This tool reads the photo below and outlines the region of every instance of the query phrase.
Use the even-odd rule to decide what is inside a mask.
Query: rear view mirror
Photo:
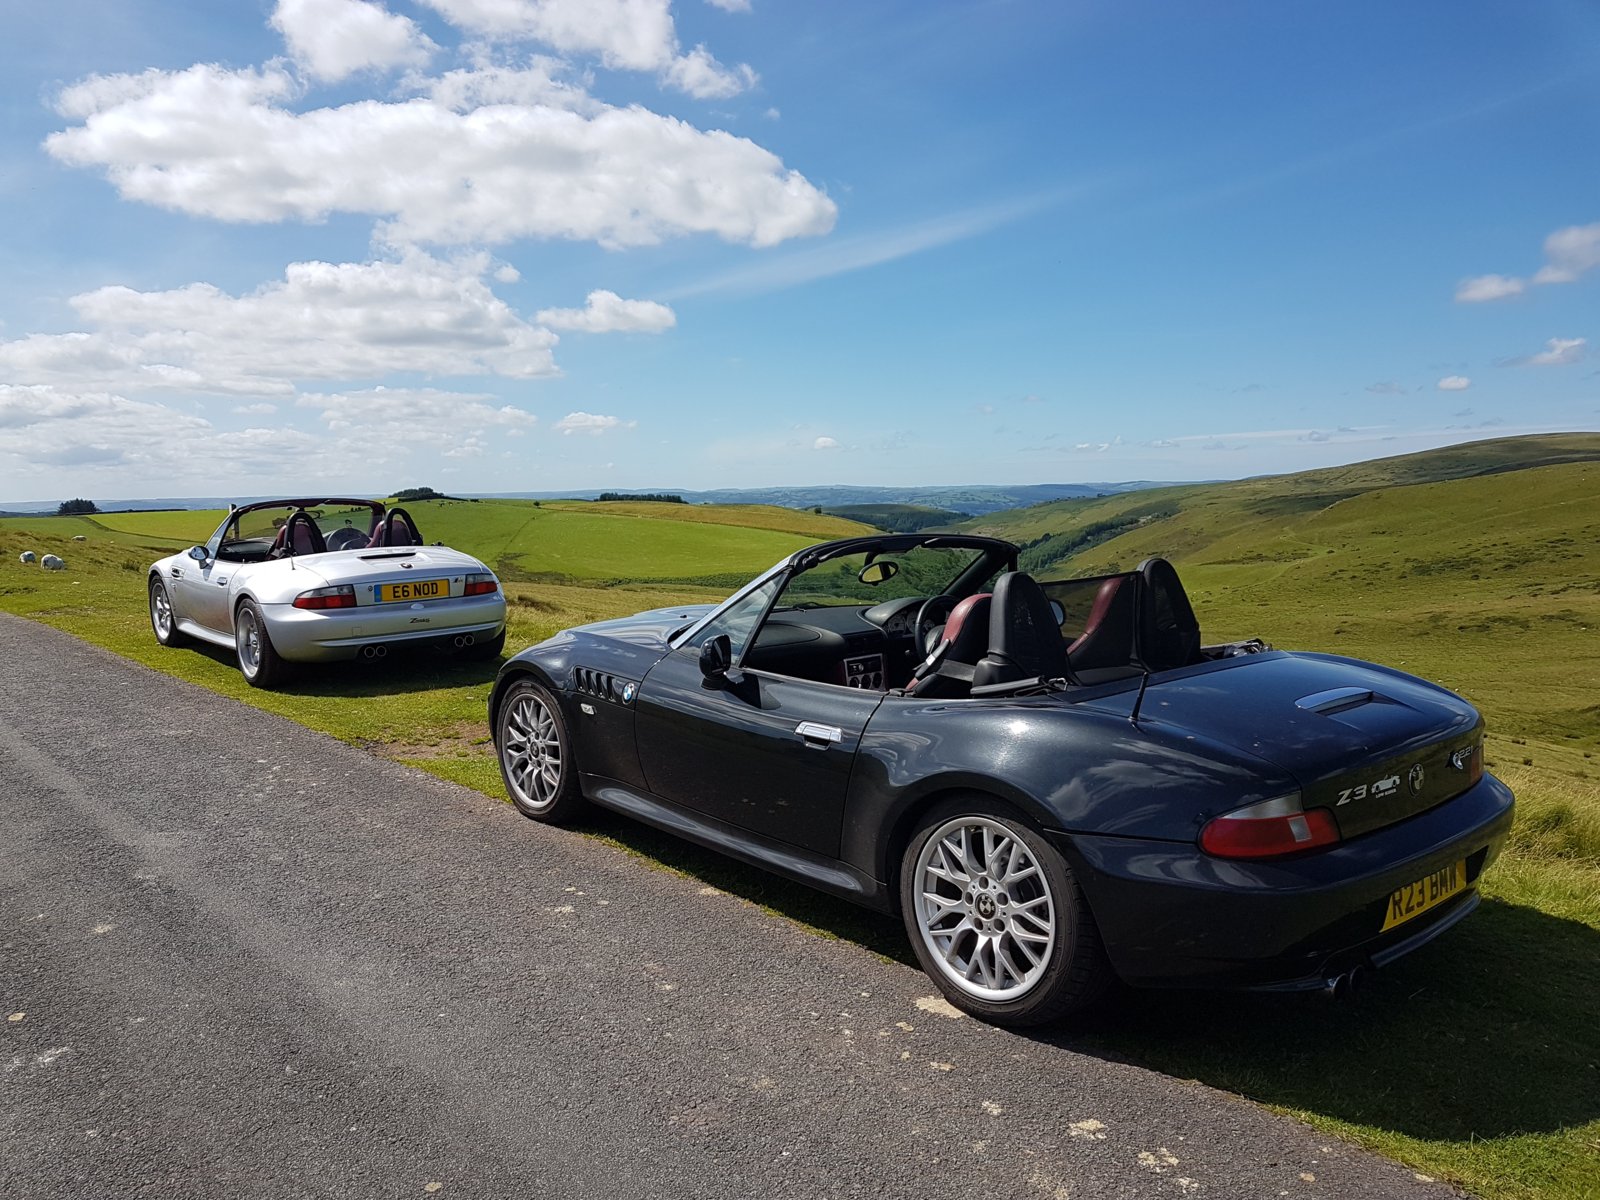
[[[891,560],[881,560],[866,564],[858,574],[858,580],[864,584],[875,586],[887,581],[899,573],[899,564]]]
[[[707,681],[719,681],[724,680],[731,665],[731,643],[727,634],[718,634],[709,639],[701,646],[699,660],[700,668]]]

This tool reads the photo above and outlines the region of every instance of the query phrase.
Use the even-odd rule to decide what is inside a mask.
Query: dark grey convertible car
[[[567,630],[507,661],[490,698],[490,719],[509,795],[529,817],[560,822],[593,801],[845,898],[902,914],[918,958],[949,1000],[979,1017],[1014,1025],[1045,1023],[1093,1000],[1114,977],[1135,985],[1331,989],[1432,939],[1477,907],[1476,883],[1509,831],[1514,799],[1483,767],[1483,724],[1473,707],[1449,691],[1389,668],[1329,655],[1275,651],[1258,640],[1207,646],[1176,572],[1163,559],[1100,578],[1041,583],[1016,570],[1017,548],[996,539],[943,535],[888,535],[815,545],[788,558],[716,607],[671,608]]]

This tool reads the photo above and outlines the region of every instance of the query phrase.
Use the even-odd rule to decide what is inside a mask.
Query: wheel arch
[[[498,741],[498,715],[506,693],[515,684],[523,679],[531,679],[551,692],[558,702],[562,699],[560,687],[542,665],[530,659],[514,658],[506,663],[497,677],[489,698],[488,718],[492,741]]]
[[[878,840],[874,856],[874,875],[884,883],[886,893],[894,910],[899,913],[900,875],[905,851],[925,815],[941,803],[965,796],[988,798],[1018,812],[1046,837],[1058,845],[1062,839],[1062,832],[1046,806],[1023,790],[1004,780],[978,775],[952,775],[927,780],[914,794],[901,798],[888,815],[885,835]]]

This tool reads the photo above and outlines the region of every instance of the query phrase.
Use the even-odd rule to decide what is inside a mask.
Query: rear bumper
[[[1426,943],[1468,915],[1478,905],[1477,883],[1482,872],[1498,853],[1511,827],[1514,801],[1509,788],[1487,774],[1469,791],[1410,819],[1305,857],[1264,863],[1223,860],[1205,855],[1192,844],[1077,835],[1061,836],[1059,844],[1079,874],[1114,967],[1127,982],[1141,986],[1205,986],[1309,990],[1358,965],[1382,965]],[[1382,933],[1389,897],[1397,889],[1461,859],[1467,862],[1468,889],[1443,905]]]
[[[436,643],[451,644],[457,636],[471,635],[476,641],[495,637],[505,626],[506,605],[502,594],[485,595],[423,604],[328,610],[302,610],[287,604],[262,605],[268,631],[277,652],[287,660],[307,662],[355,659],[364,646]]]

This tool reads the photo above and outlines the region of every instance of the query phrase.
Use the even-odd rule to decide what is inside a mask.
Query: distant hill
[[[766,505],[793,508],[823,508],[826,512],[857,505],[917,505],[976,515],[1062,499],[1078,499],[1172,485],[1148,481],[1126,481],[1113,483],[1012,485],[882,486],[826,485],[698,491],[677,488],[661,489],[683,497],[690,504]],[[596,490],[559,491],[482,494],[484,498],[556,499],[593,499],[602,494]]]
[[[920,505],[884,503],[834,506],[822,510],[828,515],[860,522],[888,532],[916,532],[924,529],[948,527],[969,518],[973,514]]]
[[[1571,433],[1494,439],[1337,467],[1218,483],[1173,485],[1077,501],[1060,501],[975,517],[962,528],[1013,540],[1024,547],[1023,565],[1032,571],[1062,563],[1085,573],[1110,561],[1158,553],[1177,561],[1202,557],[1213,543],[1247,544],[1280,536],[1283,521],[1318,513],[1342,502],[1379,489],[1496,475],[1542,467],[1600,461],[1600,433]]]

